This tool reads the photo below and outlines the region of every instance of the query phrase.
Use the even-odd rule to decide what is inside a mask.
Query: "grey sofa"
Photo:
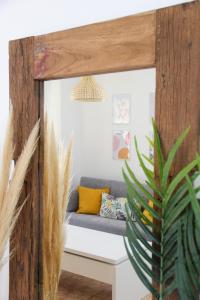
[[[77,214],[76,211],[78,208],[78,193],[75,189],[71,194],[70,197],[67,210],[67,217],[69,217],[69,224],[73,225],[92,229],[119,235],[125,235],[126,229],[126,222],[121,220],[111,219],[101,217],[97,215]],[[111,180],[98,179],[87,177],[81,177],[80,181],[80,185],[91,188],[97,188],[110,187],[110,194],[116,197],[127,197],[127,191],[125,183],[123,182]]]

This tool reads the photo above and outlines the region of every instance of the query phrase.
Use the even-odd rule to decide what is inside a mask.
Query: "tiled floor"
[[[66,272],[63,272],[61,276],[60,283],[59,287],[58,300],[111,300],[112,298],[112,293],[111,286],[94,280],[89,279]]]

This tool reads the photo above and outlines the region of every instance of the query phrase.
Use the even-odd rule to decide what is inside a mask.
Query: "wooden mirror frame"
[[[200,32],[199,28],[200,12],[200,4],[197,0],[189,3],[161,9],[143,14],[130,16],[111,21],[90,25],[64,31],[12,41],[9,46],[10,82],[10,97],[14,110],[15,146],[15,159],[17,158],[31,129],[37,120],[41,118],[40,143],[32,161],[25,183],[21,199],[29,198],[23,209],[13,235],[11,245],[11,251],[14,245],[14,252],[10,264],[10,300],[42,300],[42,243],[43,235],[42,228],[43,212],[42,208],[43,166],[43,130],[44,84],[45,80],[66,78],[85,75],[124,71],[154,67],[156,68],[156,113],[155,118],[161,137],[165,153],[167,153],[174,140],[186,126],[191,125],[190,134],[181,149],[171,172],[171,177],[184,165],[193,158],[199,147],[200,101]]]

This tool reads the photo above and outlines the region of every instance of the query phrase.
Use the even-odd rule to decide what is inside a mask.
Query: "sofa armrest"
[[[70,212],[74,212],[78,210],[79,203],[78,196],[78,191],[76,190],[74,190],[70,193],[69,200],[67,208],[67,211]]]

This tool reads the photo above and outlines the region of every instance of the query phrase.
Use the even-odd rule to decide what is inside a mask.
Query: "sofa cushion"
[[[79,199],[79,207],[77,213],[79,213],[84,214],[82,213],[89,214],[99,214],[100,209],[101,205],[102,193],[109,193],[109,188],[105,187],[101,189],[91,188],[80,186],[78,187]]]
[[[100,211],[99,215],[102,217],[107,218],[113,219],[117,219],[117,204],[119,204],[115,200],[114,196],[110,195],[106,193],[102,193],[102,199]]]
[[[125,206],[127,201],[127,198],[123,197],[119,197],[115,198],[115,197],[106,193],[102,193],[102,199],[100,213],[99,213],[101,217],[109,218],[113,219],[126,220],[126,210]]]
[[[67,217],[69,217],[69,224],[73,225],[87,228],[91,229],[110,233],[124,236],[126,232],[126,222],[124,221],[113,219],[108,219],[100,217],[101,216],[94,215],[78,214],[73,212],[67,214]]]

